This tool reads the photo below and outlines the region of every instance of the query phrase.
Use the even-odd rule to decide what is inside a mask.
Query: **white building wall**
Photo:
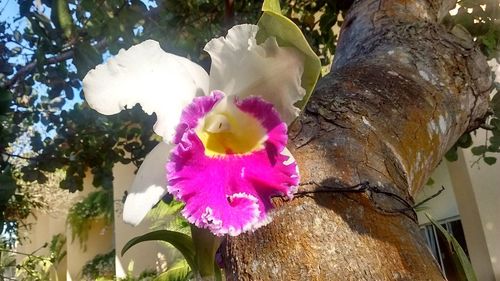
[[[427,212],[437,220],[441,220],[459,216],[461,220],[472,264],[479,281],[500,281],[500,158],[497,154],[498,162],[490,167],[481,160],[477,162],[479,156],[473,156],[470,149],[458,150],[459,159],[454,162],[443,161],[437,168],[432,177],[435,182],[430,186],[425,186],[416,199],[417,203],[434,194],[438,191],[441,185],[445,187],[445,191],[435,198],[423,205],[423,210],[418,213],[419,223],[424,224],[429,222],[423,213]],[[475,145],[483,145],[486,135],[485,130],[479,130],[474,138]]]
[[[32,225],[28,232],[22,233],[22,236],[27,238],[17,247],[17,251],[23,253],[31,253],[46,243],[50,243],[53,236],[61,233],[65,235],[67,240],[66,244],[67,256],[58,266],[58,280],[80,280],[80,276],[81,270],[85,263],[93,258],[98,254],[105,254],[113,249],[113,229],[103,224],[102,220],[96,221],[89,232],[89,238],[86,244],[88,248],[84,251],[81,247],[78,238],[72,241],[70,228],[66,225],[66,220],[68,209],[63,209],[58,206],[52,206],[58,211],[38,212],[26,221]],[[72,193],[60,190],[57,191],[59,196],[61,196],[60,200],[65,200],[63,205],[69,207],[68,201],[75,203],[82,199],[89,193],[96,190],[92,183],[92,177],[88,174],[84,181],[84,187],[82,192]],[[39,255],[48,255],[49,251],[48,246],[35,253]],[[19,264],[25,256],[18,255],[17,260]]]
[[[460,154],[461,159],[457,165],[464,165],[470,180],[469,190],[464,198],[457,198],[458,205],[463,214],[469,214],[474,217],[473,228],[465,229],[467,238],[468,233],[472,240],[482,243],[482,254],[480,262],[482,267],[491,267],[491,272],[478,280],[500,280],[500,164],[497,163],[491,166],[487,165],[482,160],[477,164],[473,164],[478,160],[478,156],[474,156],[470,150],[463,150]],[[474,144],[479,145],[484,144],[487,136],[486,131],[480,129],[474,139]],[[490,155],[497,157],[500,163],[499,155]]]
[[[115,216],[116,274],[117,277],[125,277],[129,264],[133,262],[133,274],[136,276],[146,269],[153,269],[160,272],[164,270],[176,260],[181,255],[174,249],[163,246],[158,242],[143,242],[136,245],[131,248],[122,257],[120,254],[123,247],[127,242],[133,238],[147,233],[151,231],[150,227],[151,223],[147,218],[135,227],[122,222],[123,205],[121,202],[123,198],[124,192],[130,188],[135,175],[134,172],[136,168],[132,165],[115,164],[113,171],[115,177],[114,184]]]
[[[428,201],[422,205],[417,213],[419,223],[422,224],[430,223],[424,213],[427,213],[437,220],[445,219],[459,216],[458,206],[457,206],[451,177],[448,171],[446,160],[444,160],[439,165],[434,172],[431,177],[434,182],[430,185],[425,185],[419,193],[414,203],[419,203],[434,195],[444,186],[444,190],[437,197]]]

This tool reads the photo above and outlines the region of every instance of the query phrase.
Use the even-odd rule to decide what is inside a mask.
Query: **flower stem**
[[[205,281],[212,280],[216,280],[216,271],[219,271],[219,269],[215,263],[215,254],[221,243],[223,238],[213,235],[209,230],[205,229],[201,229],[191,224],[191,232],[196,252],[197,274],[198,275],[196,280],[201,280]]]

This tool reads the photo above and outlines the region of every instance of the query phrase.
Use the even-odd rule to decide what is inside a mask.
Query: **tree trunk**
[[[290,148],[299,165],[302,183],[296,198],[288,202],[277,199],[273,222],[255,232],[228,239],[225,248],[226,276],[231,280],[444,280],[442,274],[420,235],[415,213],[411,207],[414,197],[447,151],[465,131],[476,128],[482,121],[487,110],[491,79],[485,59],[467,36],[457,37],[438,23],[453,3],[444,4],[434,0],[362,0],[353,4],[343,25],[331,74],[323,78],[303,114],[290,128]]]

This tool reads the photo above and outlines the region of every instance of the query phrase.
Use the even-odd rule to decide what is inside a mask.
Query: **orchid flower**
[[[292,197],[299,182],[297,164],[286,148],[287,138],[287,126],[298,116],[299,110],[294,104],[304,98],[305,92],[300,83],[305,64],[303,54],[293,47],[280,47],[274,37],[268,37],[262,44],[257,44],[256,37],[259,27],[255,25],[239,25],[230,29],[226,37],[214,38],[203,48],[210,55],[212,62],[209,76],[201,67],[187,59],[163,51],[157,41],[149,40],[119,52],[114,58],[90,71],[82,81],[86,100],[91,107],[103,114],[115,114],[138,103],[147,114],[156,113],[157,120],[153,129],[164,140],[147,155],[136,176],[124,206],[123,219],[136,226],[167,191],[186,204],[182,213],[189,222],[200,228],[206,228],[216,235],[237,235],[245,231],[254,230],[270,221],[271,197],[276,196]]]

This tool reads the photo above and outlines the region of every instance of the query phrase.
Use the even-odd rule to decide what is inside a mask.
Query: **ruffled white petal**
[[[123,220],[127,223],[134,225],[139,224],[143,219],[151,208],[166,194],[167,190],[166,167],[172,145],[161,142],[148,154],[138,171],[128,195],[123,208]]]
[[[295,159],[289,150],[285,147],[281,154],[289,157],[289,159],[282,163],[287,166],[297,162],[295,160]],[[296,193],[298,190],[298,186],[296,186],[292,188],[287,195],[290,198],[292,198],[294,193]],[[297,165],[295,166],[296,170],[296,175],[291,176],[293,177],[300,178],[299,165]]]
[[[104,64],[99,65],[85,76],[83,83],[85,98],[89,105],[100,113],[109,115],[115,114],[124,109],[133,107],[136,103],[140,103],[144,111],[149,114],[156,113],[157,119],[154,130],[157,134],[163,137],[166,142],[170,141],[175,132],[175,127],[178,123],[182,109],[196,96],[208,94],[208,74],[198,65],[185,58],[168,53],[162,50],[158,42],[151,40],[147,40],[126,50],[121,50],[118,55],[110,59]]]
[[[279,47],[274,37],[270,37],[262,45],[257,45],[255,37],[258,30],[258,25],[236,25],[229,30],[227,36],[213,39],[203,49],[210,54],[212,61],[210,73],[210,90],[220,90],[229,95],[236,95],[242,98],[252,95],[259,96],[272,103],[280,114],[282,119],[289,124],[297,117],[300,110],[293,105],[304,97],[305,91],[301,86],[301,81],[304,65],[304,56],[294,48]]]
[[[296,162],[295,159],[291,153],[287,148],[283,148],[285,149],[281,152],[281,154],[289,157],[287,161],[283,162],[286,165],[288,165]],[[298,175],[298,171],[297,169],[297,173]]]

